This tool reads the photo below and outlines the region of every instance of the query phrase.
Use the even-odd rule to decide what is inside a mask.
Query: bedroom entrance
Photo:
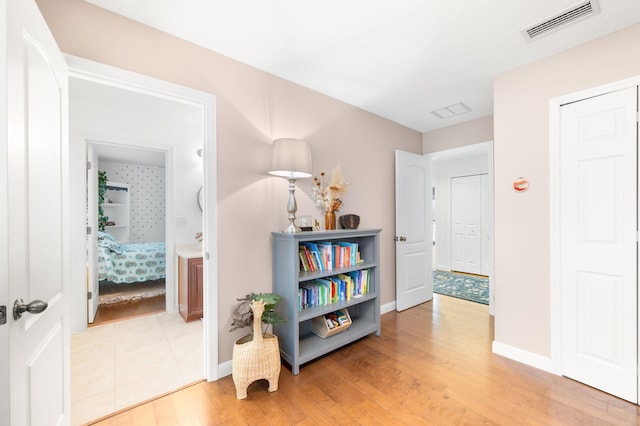
[[[97,258],[98,248],[105,248],[121,257],[131,244],[164,242],[162,252],[148,255],[143,259],[127,260],[113,256],[111,270],[96,271],[96,280],[129,287],[135,281],[151,282],[164,280],[165,301],[162,312],[87,327],[89,320],[87,305],[88,279],[73,285],[71,353],[71,408],[72,424],[82,424],[203,379],[212,381],[218,379],[216,248],[215,98],[211,95],[73,57],[67,57],[70,67],[70,132],[78,179],[73,181],[76,205],[97,206],[97,194],[92,203],[87,203],[89,183],[83,178],[89,174],[84,166],[88,153],[97,185],[98,172],[104,172],[103,227],[98,236],[97,211],[95,215],[95,244],[89,244],[96,254],[86,258],[87,265]],[[202,319],[186,322],[179,312],[177,251],[185,245],[197,246],[202,259]],[[141,209],[139,204],[157,204],[155,209]],[[121,271],[137,261],[133,271]],[[138,211],[143,211],[143,218],[138,221]],[[103,292],[99,288],[92,296]]]
[[[130,146],[94,142],[87,143],[87,194],[88,228],[97,231],[87,234],[88,258],[88,323],[95,325],[110,321],[126,319],[131,317],[170,310],[166,306],[166,284],[173,285],[173,279],[165,275],[167,259],[166,244],[166,151],[137,148]]]

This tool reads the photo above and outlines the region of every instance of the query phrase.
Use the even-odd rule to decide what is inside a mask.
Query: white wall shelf
[[[101,204],[104,214],[108,218],[106,222],[113,222],[114,225],[105,225],[105,232],[113,236],[118,243],[128,243],[130,235],[129,224],[130,226],[130,189],[128,184],[107,181],[106,190],[104,197],[105,202]]]

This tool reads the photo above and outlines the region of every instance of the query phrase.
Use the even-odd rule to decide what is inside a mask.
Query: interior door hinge
[[[92,231],[92,230],[91,226],[87,226],[86,229],[86,233],[87,235],[91,235]]]
[[[87,161],[87,170],[91,170],[92,164],[90,161]]]
[[[88,300],[91,300],[92,298],[92,293],[90,290],[87,294]]]

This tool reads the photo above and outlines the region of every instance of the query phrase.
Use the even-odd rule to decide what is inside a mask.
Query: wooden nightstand
[[[187,257],[178,252],[178,293],[179,311],[184,320],[187,322],[202,318],[203,312],[203,257]]]

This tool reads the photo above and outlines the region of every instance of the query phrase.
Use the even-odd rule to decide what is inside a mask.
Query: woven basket
[[[262,335],[261,320],[264,309],[264,303],[258,300],[252,302],[251,307],[254,313],[253,336],[249,335],[237,340],[234,345],[232,357],[232,376],[236,389],[237,399],[246,399],[248,386],[256,380],[265,379],[269,382],[269,392],[277,391],[281,367],[278,338],[273,334]]]

